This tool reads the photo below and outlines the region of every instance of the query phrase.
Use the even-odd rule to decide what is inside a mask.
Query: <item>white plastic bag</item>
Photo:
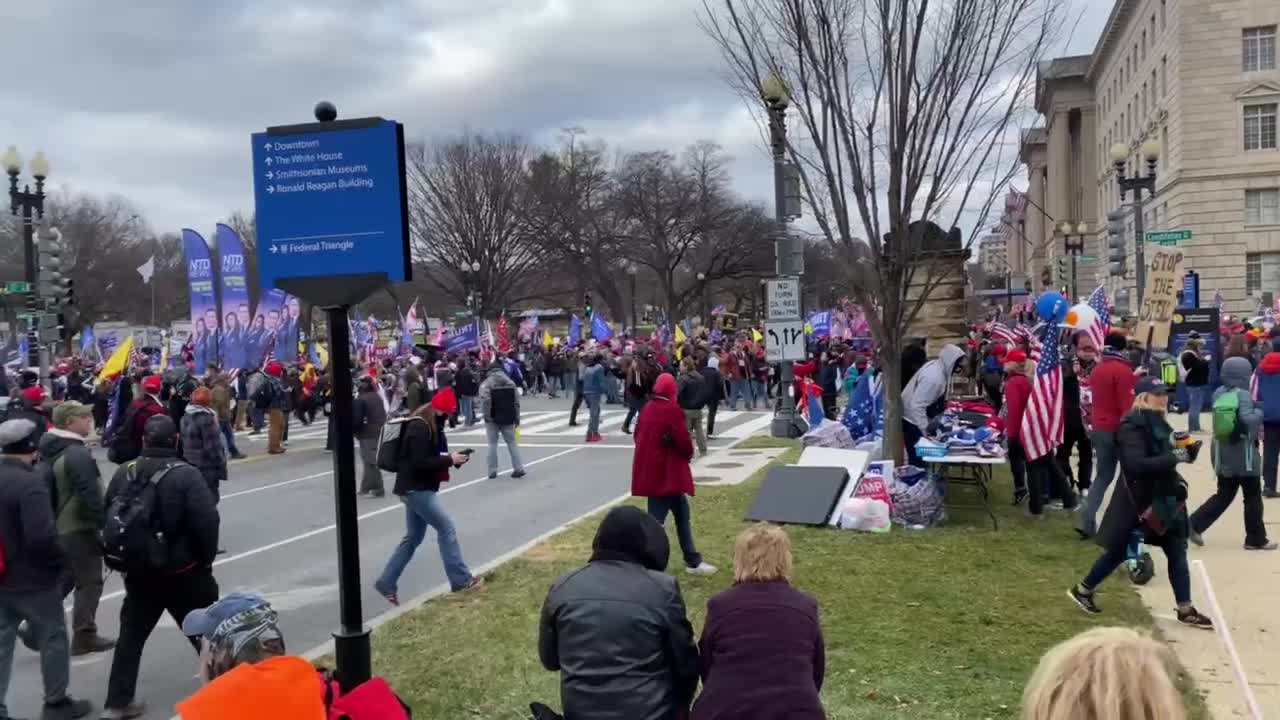
[[[890,509],[887,504],[879,500],[855,497],[847,500],[843,508],[839,523],[839,528],[871,532],[883,533],[889,531],[891,526]]]

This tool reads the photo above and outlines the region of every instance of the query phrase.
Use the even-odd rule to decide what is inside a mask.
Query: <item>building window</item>
[[[1262,254],[1256,253],[1248,253],[1246,256],[1246,294],[1252,296],[1260,293],[1262,288]]]
[[[1269,225],[1280,224],[1280,189],[1274,188],[1270,189],[1245,190],[1245,225]]]
[[[1167,69],[1168,67],[1167,56],[1162,57],[1160,72],[1160,89],[1161,97],[1167,97],[1168,92],[1167,85]]]
[[[1248,105],[1243,108],[1243,123],[1244,147],[1245,151],[1254,150],[1277,149],[1277,118],[1278,104],[1273,102],[1268,104]]]
[[[1161,0],[1160,7],[1160,26],[1162,30],[1166,27],[1167,17],[1167,0]]]
[[[1242,42],[1243,72],[1250,72],[1272,70],[1276,69],[1276,25],[1243,29]]]

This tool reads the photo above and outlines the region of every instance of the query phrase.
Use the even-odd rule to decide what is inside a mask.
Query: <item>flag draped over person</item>
[[[508,325],[506,316],[502,314],[499,318],[497,325],[497,336],[495,345],[497,350],[504,353],[509,352],[510,348],[510,342],[508,336]]]
[[[1062,443],[1064,435],[1063,391],[1063,378],[1061,368],[1061,355],[1056,335],[1057,329],[1055,324],[1046,322],[1039,337],[1040,351],[1035,373],[1032,379],[1032,388],[1021,422],[1021,442],[1025,449],[1028,460],[1035,460],[1052,452]]]
[[[576,315],[572,315],[570,323],[568,340],[570,345],[576,345],[581,341],[582,331],[582,324],[580,318]]]

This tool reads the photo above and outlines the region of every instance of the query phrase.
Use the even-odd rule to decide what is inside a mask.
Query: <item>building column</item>
[[[1046,208],[1045,166],[1041,164],[1030,165],[1028,194],[1029,200],[1025,212],[1025,238],[1029,247],[1025,249],[1022,272],[1038,288],[1040,268],[1046,263],[1044,253],[1046,220],[1041,208]]]

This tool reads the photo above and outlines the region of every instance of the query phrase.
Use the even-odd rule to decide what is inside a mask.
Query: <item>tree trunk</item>
[[[882,339],[879,352],[879,362],[885,401],[885,413],[883,439],[883,452],[885,457],[894,461],[896,466],[903,466],[905,458],[902,428],[903,410],[901,387],[901,365],[902,339],[895,337]]]

